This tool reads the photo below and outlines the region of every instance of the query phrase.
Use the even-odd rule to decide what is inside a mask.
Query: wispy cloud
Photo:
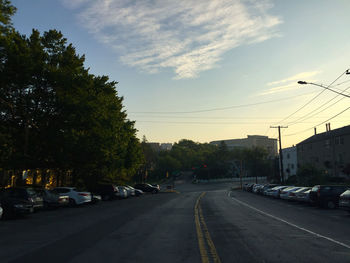
[[[313,77],[321,73],[321,71],[311,71],[309,72],[305,72],[299,73],[290,77],[280,80],[271,82],[267,84],[268,86],[275,85],[276,85],[293,81],[305,80],[309,80],[309,78]]]
[[[297,84],[297,81],[301,80],[313,82],[314,81],[313,77],[321,73],[321,71],[310,71],[306,72],[303,72],[299,73],[287,78],[267,83],[266,86],[276,86],[267,89],[256,95],[269,95],[282,92],[294,90],[300,88],[300,85]]]
[[[120,56],[121,61],[129,66],[138,68],[143,71],[154,73],[166,68],[172,68],[179,79],[196,77],[201,72],[215,67],[225,52],[242,45],[264,41],[278,35],[277,26],[282,22],[280,18],[268,13],[272,6],[270,0],[180,0],[176,1],[170,0],[141,0],[137,1],[125,0],[62,0],[68,7],[76,9],[81,23],[100,41],[115,49]]]

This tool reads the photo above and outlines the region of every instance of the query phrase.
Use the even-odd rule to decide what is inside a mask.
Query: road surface
[[[107,202],[75,208],[61,209],[36,213],[24,219],[0,221],[0,262],[85,262],[248,262],[350,262],[350,214],[339,210],[324,210],[308,206],[267,198],[238,190],[231,191],[230,183],[195,185],[180,180],[177,184],[178,193],[163,193]]]

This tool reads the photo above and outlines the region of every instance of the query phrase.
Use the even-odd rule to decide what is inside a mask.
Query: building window
[[[326,140],[325,141],[325,148],[329,149],[330,147],[330,140],[328,139]]]
[[[344,142],[344,137],[340,137],[340,144],[342,144],[343,146]]]
[[[343,164],[344,163],[343,156],[344,155],[340,154],[338,156],[338,160],[339,164]]]
[[[291,158],[290,157],[290,154],[288,152],[287,154],[287,159]]]
[[[335,137],[335,145],[339,145],[340,143],[340,137]]]

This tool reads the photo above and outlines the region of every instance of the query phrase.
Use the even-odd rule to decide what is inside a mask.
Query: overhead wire
[[[294,133],[290,134],[283,135],[286,136],[293,136],[304,132],[312,129],[315,127],[317,127],[337,117],[343,113],[350,109],[350,107],[347,107],[347,108],[343,110],[337,114],[326,120],[310,128]]]
[[[302,106],[295,111],[294,112],[283,119],[276,123],[273,124],[278,124],[283,122],[298,112],[304,108],[312,102],[327,90],[325,89],[324,89],[320,92],[314,97],[307,102]],[[327,86],[329,87],[335,83],[338,80],[345,74],[349,71],[347,70],[341,74],[331,83]]]
[[[322,112],[346,98],[347,97],[342,97],[342,98],[338,100],[334,103],[327,107],[319,111],[312,115],[309,114],[311,114],[328,104],[335,99],[341,95],[339,94],[337,95],[331,99],[315,109],[311,111],[307,114],[302,117],[301,117],[296,120],[292,121],[286,124],[289,126],[291,126],[301,122],[305,120],[309,119]],[[350,86],[347,87],[347,88],[342,91],[342,93],[350,89]]]
[[[225,107],[214,108],[201,110],[185,111],[171,111],[165,112],[161,111],[141,112],[128,112],[128,114],[180,114],[199,113],[217,111],[221,111],[230,109],[248,107],[260,105],[265,104],[278,102],[291,99],[294,98],[303,96],[315,93],[316,92],[308,92],[310,93],[306,93],[293,96],[272,100],[246,104],[236,105]]]

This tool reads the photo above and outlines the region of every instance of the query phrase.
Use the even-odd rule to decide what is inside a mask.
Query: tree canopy
[[[0,167],[4,169],[56,169],[62,171],[72,170],[74,183],[80,181],[87,185],[100,181],[128,181],[144,161],[139,141],[136,137],[134,122],[129,120],[123,105],[123,98],[117,95],[117,82],[109,80],[108,76],[94,76],[84,65],[85,57],[78,55],[72,44],[68,44],[62,33],[56,29],[41,33],[34,29],[29,37],[22,35],[11,27],[11,16],[16,10],[8,1],[0,0],[0,23],[2,32],[0,39]]]

